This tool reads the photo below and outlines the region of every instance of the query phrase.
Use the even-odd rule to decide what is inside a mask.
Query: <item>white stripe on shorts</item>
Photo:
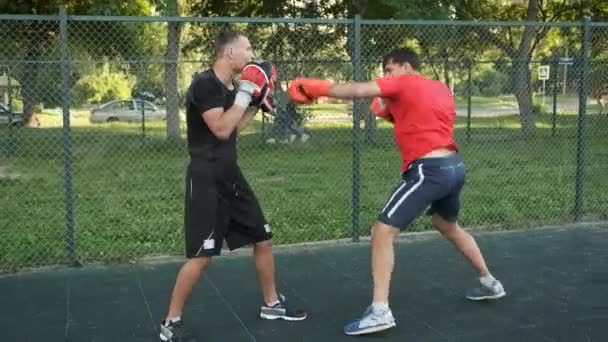
[[[407,197],[417,189],[423,183],[424,179],[424,175],[422,169],[422,164],[419,164],[418,167],[419,180],[401,197],[388,213],[388,217],[390,218]],[[395,192],[394,196],[403,186],[399,188],[399,190]],[[391,199],[392,201],[392,196]]]
[[[385,206],[382,210],[382,212],[384,212],[393,200],[396,195],[400,192],[407,183],[406,181],[403,181],[403,184],[396,189],[388,201]]]

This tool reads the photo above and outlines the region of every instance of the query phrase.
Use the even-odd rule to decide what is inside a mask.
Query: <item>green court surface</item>
[[[242,253],[230,254],[216,259],[195,290],[184,314],[186,326],[204,342],[271,341],[554,341],[583,342],[608,340],[608,227],[578,227],[497,232],[475,233],[493,272],[504,284],[509,295],[495,302],[469,302],[463,296],[464,291],[476,281],[475,273],[449,243],[435,234],[407,235],[396,244],[396,265],[392,283],[391,305],[398,327],[377,335],[350,337],[342,333],[343,325],[359,316],[370,302],[372,285],[368,242],[325,244],[319,246],[277,248],[275,252],[279,288],[291,302],[306,309],[310,317],[302,322],[266,321],[258,318],[261,296],[251,257]],[[165,313],[179,262],[157,262],[115,266],[92,266],[43,270],[0,277],[0,329],[3,341],[157,341],[159,323]]]

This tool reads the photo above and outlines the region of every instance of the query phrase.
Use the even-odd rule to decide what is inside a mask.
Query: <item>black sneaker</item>
[[[164,342],[196,342],[197,340],[192,336],[188,334],[184,328],[182,319],[177,321],[163,321],[160,326],[160,340]]]
[[[497,280],[493,280],[495,281],[489,286],[485,286],[481,284],[479,287],[473,288],[468,291],[466,295],[468,299],[477,301],[482,300],[489,300],[498,299],[504,297],[506,294],[502,284]]]
[[[279,293],[279,302],[273,306],[269,306],[265,304],[261,307],[260,316],[262,318],[272,320],[281,319],[289,321],[299,321],[303,320],[307,318],[307,314],[305,311],[291,308],[287,303],[285,296]]]

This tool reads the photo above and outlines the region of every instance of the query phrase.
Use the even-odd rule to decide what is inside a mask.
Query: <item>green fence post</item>
[[[360,202],[360,161],[361,157],[360,126],[361,100],[355,99],[353,105],[353,128],[352,133],[353,145],[352,176],[352,240],[358,243],[360,236],[360,224],[359,220]],[[353,77],[355,81],[362,81],[361,58],[361,16],[356,14],[353,21],[354,32],[352,60],[353,68]]]
[[[9,67],[6,74],[7,76],[7,93],[8,101],[7,105],[9,109],[8,125],[9,135],[8,139],[7,154],[8,156],[12,156],[15,154],[17,145],[16,138],[13,125],[14,114],[12,89],[11,76],[10,67]],[[22,121],[24,118],[22,115]]]
[[[141,127],[142,137],[142,141],[145,142],[145,138],[146,134],[145,129],[146,131],[145,122],[145,109],[143,97],[140,96],[140,100],[135,102],[137,103],[138,101],[139,103],[141,110]]]
[[[467,79],[467,117],[466,140],[469,141],[471,136],[471,126],[472,104],[472,63],[469,59],[466,63],[467,65],[468,74]]]
[[[588,65],[589,53],[590,31],[589,25],[590,19],[587,15],[582,20],[582,42],[580,66],[579,108],[577,130],[577,144],[575,186],[575,200],[573,214],[575,221],[579,221],[583,213],[583,191],[585,172],[585,140],[586,112],[586,106],[588,94],[588,88],[589,74]]]
[[[555,136],[556,130],[556,126],[557,104],[557,85],[558,65],[557,60],[553,60],[553,62],[551,68],[554,72],[555,76],[552,77],[552,95],[553,99],[552,118],[552,136]]]
[[[68,263],[71,266],[79,266],[76,255],[76,247],[74,215],[73,170],[73,154],[72,137],[70,119],[70,60],[68,46],[68,39],[67,14],[65,6],[59,6],[60,30],[61,68],[62,80],[62,95],[63,99],[62,108],[63,116],[62,139],[64,166],[64,185],[66,216],[66,227],[65,240]]]

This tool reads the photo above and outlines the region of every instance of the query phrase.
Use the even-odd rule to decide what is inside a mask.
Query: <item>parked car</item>
[[[105,103],[92,110],[91,109],[90,122],[96,123],[122,121],[133,122],[142,120],[142,105],[143,105],[145,120],[166,120],[166,111],[157,107],[156,105],[151,102],[134,99],[130,100],[116,100]]]
[[[13,126],[24,126],[24,120],[23,113],[13,112],[11,116],[10,108],[6,105],[4,103],[0,103],[0,125],[9,125],[9,122]]]

